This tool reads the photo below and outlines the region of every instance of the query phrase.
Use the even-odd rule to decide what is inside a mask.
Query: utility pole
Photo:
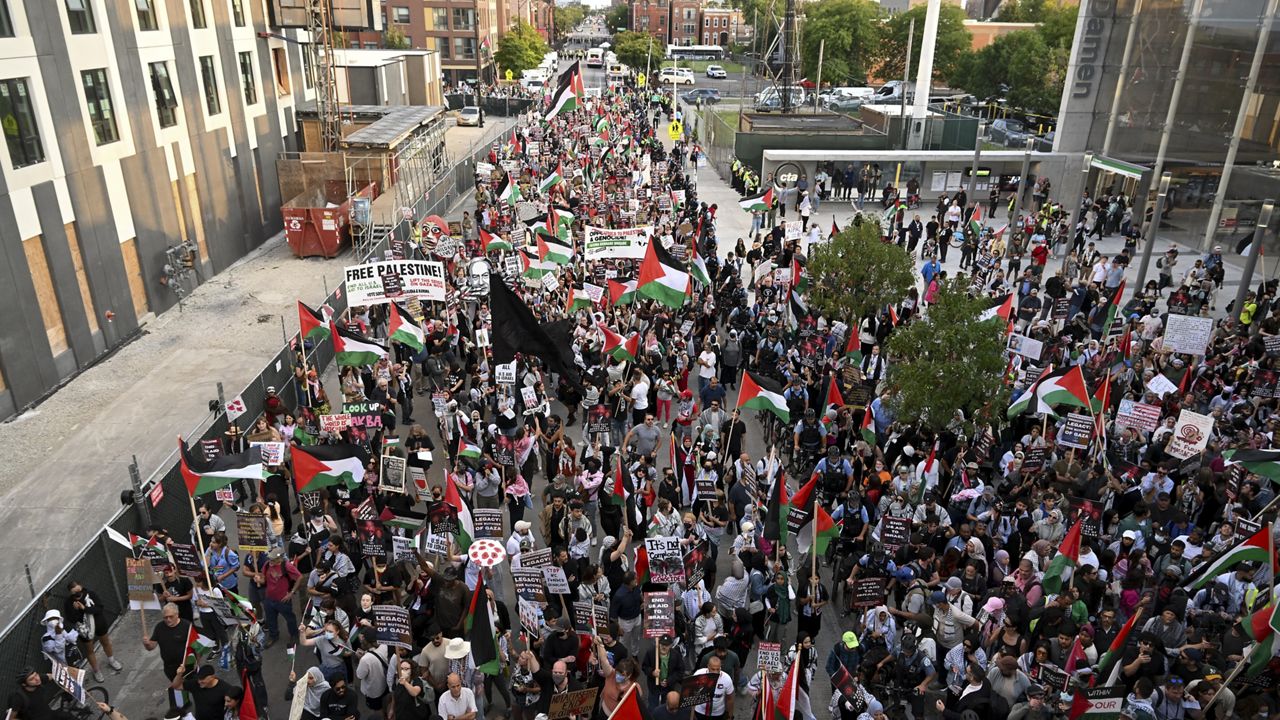
[[[795,69],[794,64],[796,6],[796,0],[786,0],[786,6],[783,31],[783,44],[782,81],[780,91],[780,109],[783,115],[792,111],[792,99],[791,90],[795,83]]]

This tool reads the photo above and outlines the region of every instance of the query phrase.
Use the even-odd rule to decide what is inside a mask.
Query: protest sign
[[[598,304],[601,302],[605,294],[605,288],[599,285],[586,282],[583,282],[583,290],[592,301],[593,303]]]
[[[544,622],[542,609],[538,603],[533,601],[528,600],[523,597],[518,597],[518,611],[522,627],[524,631],[536,637],[540,635],[542,626]]]
[[[1161,410],[1159,406],[1139,402],[1123,398],[1120,402],[1114,421],[1115,425],[1122,428],[1130,428],[1147,432],[1151,432],[1155,430],[1160,420]]]
[[[502,509],[478,508],[472,510],[472,522],[477,538],[501,538],[503,534],[503,513]]]
[[[215,500],[227,503],[235,503],[235,491],[232,487],[228,486],[215,490],[214,494]]]
[[[885,578],[859,578],[854,581],[852,605],[863,607],[873,607],[884,603],[886,594]]]
[[[902,547],[909,542],[911,530],[911,520],[907,518],[902,518],[885,515],[882,519],[882,528],[881,537],[884,545],[895,548]]]
[[[710,558],[710,545],[709,540],[703,539],[689,546],[684,550],[683,559],[685,582],[686,588],[695,586],[704,578],[707,562]]]
[[[417,558],[412,537],[400,536],[396,535],[391,537],[392,543],[392,562],[398,562],[405,561],[414,562]]]
[[[575,690],[563,693],[553,693],[551,699],[547,714],[548,720],[557,720],[579,716],[589,716],[595,704],[599,690],[598,686],[580,690]]]
[[[364,557],[382,560],[386,558],[388,553],[387,541],[388,535],[381,522],[376,520],[363,521],[358,528],[358,537],[360,541],[361,552]]]
[[[1011,352],[1021,355],[1033,361],[1038,361],[1043,351],[1043,342],[1021,335],[1014,334],[1009,337],[1008,347]]]
[[[1243,538],[1248,538],[1259,531],[1263,523],[1238,516],[1235,519],[1234,531],[1237,536]]]
[[[594,634],[609,633],[609,610],[608,605],[577,601],[573,603],[573,616],[575,628],[581,632],[590,632]]]
[[[1092,438],[1094,427],[1094,422],[1091,416],[1072,412],[1067,414],[1064,426],[1061,435],[1061,444],[1067,447],[1083,450],[1087,448]]]
[[[552,565],[552,552],[551,548],[541,548],[520,553],[520,558],[522,567],[527,568],[539,568]]]
[[[1203,355],[1210,341],[1213,329],[1213,318],[1173,314],[1167,314],[1166,319],[1166,324],[1163,342],[1163,348],[1174,352],[1195,355]]]
[[[1177,393],[1178,387],[1162,373],[1156,373],[1146,384],[1146,389],[1154,393],[1157,397],[1162,399],[1166,393]]]
[[[1097,538],[1101,536],[1102,516],[1102,505],[1096,501],[1077,497],[1070,497],[1069,503],[1075,517],[1075,521],[1083,523],[1081,530],[1082,536],[1089,538]]]
[[[671,594],[667,592],[648,592],[643,594],[644,604],[644,637],[652,639],[667,636],[675,637],[675,611],[674,600]]]
[[[506,467],[514,467],[516,455],[514,438],[510,436],[500,434],[495,437],[492,453],[493,460],[500,465]]]
[[[545,577],[541,568],[531,568],[523,567],[511,569],[514,586],[517,594],[522,598],[537,602],[546,602]]]
[[[1084,695],[1084,703],[1077,700],[1077,704],[1084,707],[1083,713],[1078,715],[1074,707],[1071,714],[1079,720],[1107,720],[1118,718],[1125,703],[1126,691],[1124,685],[1082,688],[1075,691]]]
[[[781,645],[777,642],[773,642],[761,641],[758,645],[758,666],[770,671],[777,671],[783,669],[781,650]]]
[[[1214,425],[1214,417],[1201,414],[1186,409],[1182,409],[1178,420],[1171,435],[1166,451],[1174,457],[1185,460],[1203,451],[1206,447]]]
[[[553,565],[547,565],[540,568],[542,572],[548,593],[566,595],[570,593],[570,588],[566,574],[562,567]]]
[[[401,288],[401,297],[415,297],[421,300],[444,301],[446,292],[445,271],[443,263],[435,261],[403,260],[392,260],[349,266],[344,269],[344,277],[348,306],[364,306],[391,302],[392,298],[387,296],[382,277],[389,274],[399,276]]]
[[[457,531],[457,511],[453,506],[443,501],[427,502],[426,524],[430,526],[432,533],[443,535],[454,535]]]
[[[1263,337],[1265,350],[1267,354],[1273,356],[1280,355],[1280,335],[1264,335]]]
[[[709,502],[715,498],[716,494],[716,488],[715,477],[709,474],[703,473],[699,473],[695,479],[695,491],[696,493],[695,502]]]
[[[534,409],[540,404],[537,395],[536,388],[524,386],[520,388],[522,402],[525,408]]]
[[[653,537],[644,539],[649,563],[650,581],[656,583],[673,583],[685,581],[684,571],[683,555],[678,538],[672,537]]]
[[[206,439],[200,441],[200,447],[207,462],[212,462],[223,455],[223,449],[220,439]]]
[[[180,575],[191,578],[201,578],[205,577],[203,561],[195,545],[173,542],[168,546],[175,566]]]
[[[450,540],[448,536],[431,533],[422,533],[419,537],[420,548],[423,553],[444,556],[448,555],[450,544]]]
[[[357,402],[355,403],[344,403],[342,407],[342,414],[350,416],[349,427],[375,429],[383,427],[381,406],[377,403],[369,402]]]
[[[683,709],[709,705],[712,701],[719,676],[708,673],[700,675],[688,675],[681,682],[679,708]]]
[[[222,623],[229,627],[237,625],[239,622],[238,616],[228,600],[224,597],[208,596],[203,596],[204,601]]]
[[[161,605],[155,594],[154,587],[162,581],[150,561],[125,557],[126,571],[126,578],[130,609],[146,609],[159,610]]]
[[[516,381],[516,371],[515,362],[513,362],[495,365],[495,381],[499,384],[513,385]]]
[[[638,227],[617,229],[609,229],[587,226],[585,230],[583,249],[583,258],[589,261],[609,258],[620,259],[633,259],[640,260],[644,258],[648,247],[653,228],[647,225]]]
[[[88,704],[86,692],[83,684],[74,674],[75,670],[60,662],[47,653],[42,653],[51,665],[50,676],[54,684],[72,697],[79,705],[84,706]],[[49,712],[47,707],[44,712]],[[26,715],[25,709],[22,715]]]
[[[239,512],[236,517],[239,546],[242,553],[255,552],[267,552],[269,548],[269,521],[266,515],[258,513]]]
[[[260,448],[262,459],[262,464],[270,466],[274,465],[277,466],[283,464],[286,446],[285,442],[251,442],[249,446]]]
[[[412,649],[412,627],[409,610],[404,607],[396,605],[374,605],[372,609],[374,628],[378,642],[389,646],[407,649]]]
[[[404,494],[406,490],[405,486],[406,474],[406,459],[395,455],[383,455],[381,459],[381,472],[379,476],[379,489],[385,492]]]
[[[1045,465],[1047,457],[1046,451],[1044,447],[1033,447],[1026,451],[1021,468],[1024,473],[1039,471],[1043,469]]]
[[[335,414],[333,415],[321,415],[319,418],[321,431],[336,434],[351,426],[351,416],[346,414]]]

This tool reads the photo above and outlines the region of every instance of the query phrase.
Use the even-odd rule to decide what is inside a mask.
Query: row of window
[[[427,8],[431,14],[431,23],[428,29],[439,30],[471,31],[475,29],[476,21],[476,12],[474,8]],[[404,7],[393,7],[391,19],[396,24],[411,24],[409,9]],[[382,18],[384,27],[388,26],[386,13],[384,10]]]
[[[723,27],[727,28],[730,27],[730,17],[725,17],[718,16],[714,17],[704,17],[704,27],[717,27],[715,28]]]
[[[90,0],[63,0],[67,14],[71,34],[93,34],[97,32],[96,21]],[[139,31],[155,31],[160,29],[158,15],[156,10],[157,0],[132,0],[138,24]],[[208,27],[206,8],[207,0],[188,0],[193,28],[202,29]],[[10,0],[0,0],[0,37],[14,37],[15,32],[9,7]],[[233,22],[238,27],[246,27],[246,17],[244,7],[244,0],[229,0]]]

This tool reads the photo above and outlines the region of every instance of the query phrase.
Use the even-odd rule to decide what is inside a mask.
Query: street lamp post
[[[1063,266],[1065,266],[1070,247],[1074,241],[1075,227],[1079,219],[1081,200],[1084,192],[1087,187],[1089,174],[1091,170],[1094,153],[1086,152],[1083,156],[1081,186],[1070,209],[1067,231],[1067,239],[1062,245]]]
[[[1153,248],[1156,242],[1156,238],[1162,218],[1167,194],[1171,181],[1171,172],[1164,172],[1161,176],[1159,182],[1156,202],[1153,214],[1153,221],[1148,230],[1139,268],[1135,293],[1142,294]]]
[[[1274,210],[1275,200],[1269,199],[1263,203],[1250,249],[1239,285],[1233,307],[1233,317],[1238,323],[1246,296],[1249,291],[1258,256]]]

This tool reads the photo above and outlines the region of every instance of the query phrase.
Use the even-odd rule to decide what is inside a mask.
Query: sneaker
[[[121,671],[123,668],[122,664],[116,659],[113,657],[108,659],[108,664],[113,670],[117,671]]]
[[[96,670],[92,672],[95,682],[101,683],[105,681],[105,678],[102,672]]]

